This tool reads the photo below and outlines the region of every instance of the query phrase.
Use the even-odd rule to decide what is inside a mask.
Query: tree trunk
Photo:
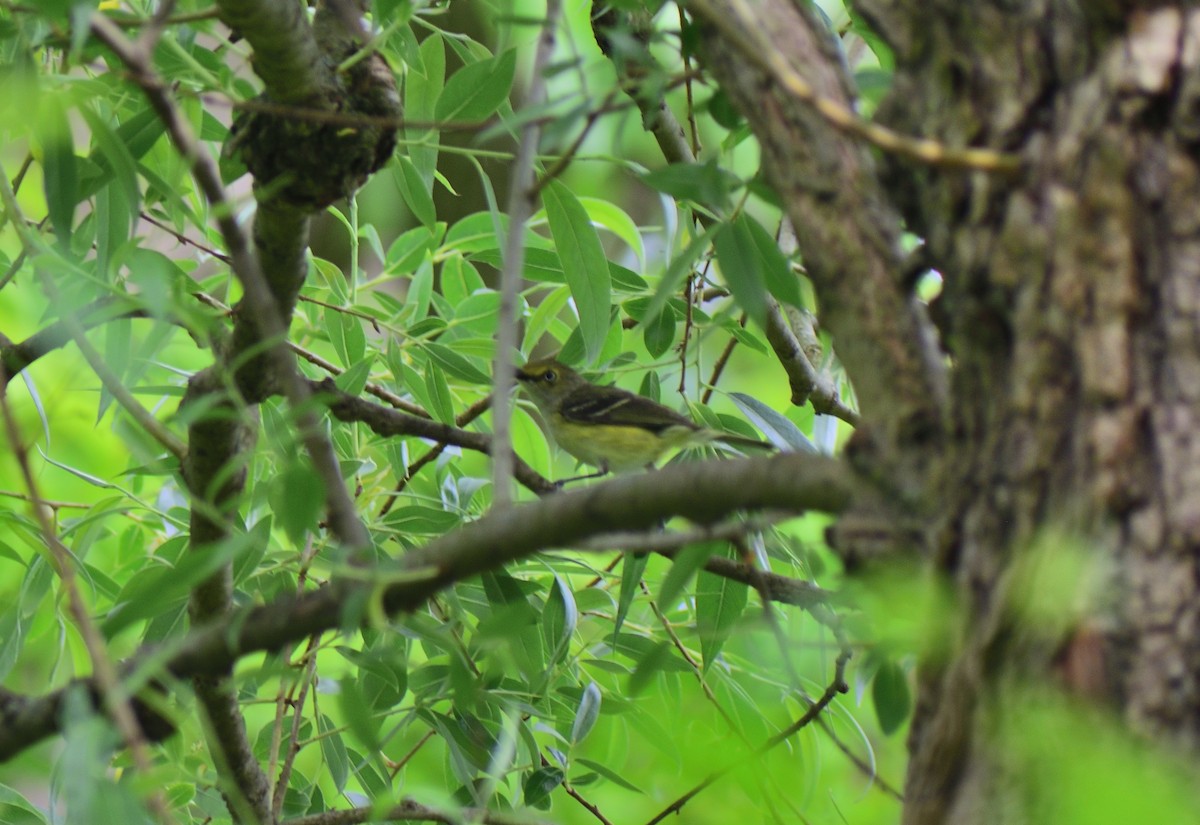
[[[901,134],[933,138],[951,148],[986,147],[1021,158],[1017,176],[940,168],[884,153],[877,182],[925,245],[925,259],[945,280],[933,313],[950,365],[950,391],[937,437],[945,443],[934,463],[922,466],[919,501],[926,505],[925,551],[932,570],[952,584],[957,610],[947,635],[923,654],[911,738],[904,822],[919,824],[1047,821],[1054,816],[1038,767],[1050,752],[1013,743],[1017,726],[1036,723],[1038,707],[1068,707],[1100,719],[1105,708],[1136,735],[1193,751],[1200,742],[1200,651],[1197,552],[1200,534],[1200,178],[1200,11],[1179,5],[1063,0],[859,0],[855,7],[896,52],[896,80],[876,119]],[[713,34],[714,70],[726,85],[760,95],[747,110],[794,220],[812,220],[813,185],[811,152],[782,148],[807,113],[733,48],[726,54]],[[821,51],[802,44],[812,28],[801,3],[757,4],[763,37],[827,98],[838,95],[835,83],[820,84]],[[872,433],[883,439],[871,455],[889,473],[920,447],[922,431],[900,422]],[[840,352],[849,336],[874,336],[878,353],[896,346],[859,308],[856,319],[828,318]],[[803,248],[820,301],[838,300],[820,253]],[[886,221],[879,212],[849,207],[840,216],[847,224]],[[879,399],[860,382],[885,379],[848,363],[863,399]],[[903,414],[863,406],[867,427]],[[859,150],[845,133],[813,138],[840,142],[842,158]],[[836,178],[833,199],[847,199]],[[809,231],[810,242],[832,237]]]

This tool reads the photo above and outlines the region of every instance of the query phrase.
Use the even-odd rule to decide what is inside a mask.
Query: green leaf
[[[676,554],[671,567],[663,579],[658,596],[658,603],[662,609],[668,610],[672,608],[677,597],[696,573],[703,568],[710,557],[721,551],[723,545],[715,542],[705,542],[684,547]]]
[[[651,358],[657,359],[669,350],[675,341],[676,319],[673,311],[667,306],[653,318],[642,321],[643,339]]]
[[[484,289],[466,297],[453,308],[453,320],[455,324],[478,334],[489,336],[494,335],[501,299],[498,291]],[[519,316],[523,317],[523,307],[518,305]]]
[[[563,184],[554,180],[543,191],[542,195],[551,231],[580,320],[580,331],[589,363],[594,362],[601,352],[609,330],[611,295],[611,273],[598,236],[581,204]]]
[[[637,257],[639,263],[644,261],[645,255],[641,233],[632,218],[616,204],[606,200],[590,197],[580,197],[579,201],[593,222],[607,229],[627,244]]]
[[[534,770],[528,774],[523,785],[523,797],[526,805],[541,810],[547,810],[551,807],[549,797],[552,791],[562,784],[565,774],[560,768],[552,766],[545,766]]]
[[[429,412],[440,422],[453,427],[455,419],[453,400],[449,386],[442,371],[437,364],[431,361],[427,365],[425,371],[425,381],[426,397],[430,406]]]
[[[29,802],[17,791],[5,785],[0,785],[0,821],[6,825],[44,825],[47,821],[45,817],[36,806]]]
[[[338,706],[353,736],[368,752],[377,752],[380,748],[378,723],[372,716],[370,703],[366,700],[360,685],[360,679],[357,675],[344,677],[339,682]]]
[[[456,305],[478,292],[485,289],[485,284],[477,269],[465,260],[461,254],[456,252],[449,255],[442,261],[441,276],[441,288],[442,294],[452,305]]]
[[[102,625],[103,634],[109,638],[133,623],[168,611],[174,605],[186,599],[193,585],[209,577],[247,548],[250,538],[244,534],[237,534],[216,545],[197,552],[184,553],[177,563],[172,566],[161,564],[143,568],[132,576],[116,600],[116,604]],[[169,543],[182,544],[187,542],[186,537],[177,537],[159,548],[159,557],[163,556]]]
[[[625,779],[610,768],[602,763],[584,758],[576,757],[574,762],[586,767],[623,788],[644,795],[644,791]]]
[[[681,163],[654,170],[643,175],[642,180],[645,184],[678,200],[690,201],[717,210],[724,210],[729,202],[729,195],[740,183],[739,179],[732,173],[716,165],[715,160],[704,163]]]
[[[562,286],[553,289],[538,303],[526,322],[522,350],[527,352],[533,349],[562,311],[571,295],[568,287]]]
[[[815,453],[821,452],[816,445],[790,420],[759,400],[743,393],[733,392],[728,395],[742,411],[749,418],[761,429],[771,443],[785,451]]]
[[[628,696],[636,696],[642,693],[651,682],[654,676],[668,668],[673,656],[673,646],[668,642],[663,641],[656,645],[639,659],[628,681]]]
[[[698,235],[692,238],[680,254],[672,258],[665,273],[659,280],[653,295],[644,312],[643,317],[652,317],[660,313],[677,291],[685,279],[692,271],[696,262],[712,243],[712,237],[718,231],[716,227],[711,226],[706,228]]]
[[[621,580],[618,602],[613,631],[614,645],[632,602],[639,589],[641,579],[649,560],[648,554],[626,553],[623,558]]]
[[[71,130],[62,98],[55,94],[44,94],[36,120],[35,132],[42,149],[43,183],[49,218],[57,239],[64,249],[69,248],[73,226],[75,206],[79,202],[78,189],[79,174]]]
[[[760,326],[764,325],[767,312],[767,294],[763,260],[750,227],[750,221],[743,213],[720,228],[713,240],[716,256],[726,283],[738,305]]]
[[[480,61],[466,65],[450,77],[440,95],[435,108],[435,119],[442,122],[457,121],[482,121],[494,113],[508,98],[514,79],[516,63],[516,49],[510,49],[492,59]]]
[[[319,714],[317,718],[321,753],[337,790],[340,794],[345,788],[350,769],[349,758],[340,732],[326,714]]]
[[[574,595],[565,581],[555,574],[550,595],[543,609],[541,627],[545,650],[547,651],[548,665],[552,667],[565,659],[570,650],[570,643],[578,621],[578,609],[575,602]]]
[[[325,499],[325,487],[320,477],[306,461],[294,461],[272,480],[270,497],[275,517],[295,546],[303,546],[308,534],[315,531],[322,512]]]
[[[573,746],[578,744],[590,733],[599,717],[602,696],[599,688],[595,682],[590,682],[584,689],[573,721],[570,739]]]
[[[468,358],[444,345],[431,342],[424,344],[424,351],[451,375],[473,384],[486,385],[491,385],[491,377],[477,366]]]
[[[369,378],[370,372],[375,360],[375,353],[371,353],[360,361],[352,365],[341,374],[335,377],[334,382],[337,387],[348,394],[357,396],[362,393]]]
[[[759,254],[765,283],[773,296],[782,303],[802,308],[803,302],[799,280],[775,239],[759,222],[752,217],[743,213],[743,217],[747,222],[750,233]]]
[[[425,226],[432,229],[436,221],[436,211],[430,190],[430,183],[424,179],[414,163],[409,157],[401,155],[397,159],[397,168],[394,176],[403,199],[417,219]]]
[[[880,664],[872,682],[872,695],[880,728],[885,735],[890,735],[900,728],[909,715],[912,706],[911,695],[906,674],[896,662],[888,660]]]
[[[411,66],[405,76],[405,116],[415,122],[435,120],[435,107],[444,87],[445,73],[445,56],[444,39],[440,34],[434,33],[424,39],[419,48],[420,66]],[[408,153],[426,184],[433,184],[437,168],[439,132],[434,129],[411,127],[406,129],[406,135],[409,139]]]
[[[488,601],[494,608],[493,614],[484,622],[480,623],[480,632],[506,639],[510,645],[519,668],[529,680],[545,672],[545,656],[541,633],[537,625],[540,617],[525,594],[519,581],[502,571],[484,574],[481,578]]]
[[[460,525],[463,519],[460,514],[451,510],[415,505],[405,505],[394,508],[384,517],[383,522],[389,529],[405,534],[440,535]]]
[[[696,591],[696,617],[705,672],[713,664],[736,622],[740,618],[748,600],[748,585],[701,570],[698,576]]]

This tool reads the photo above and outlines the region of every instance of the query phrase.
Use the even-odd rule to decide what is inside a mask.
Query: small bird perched
[[[615,387],[592,384],[572,369],[552,358],[529,362],[517,370],[516,377],[537,406],[558,446],[582,462],[599,468],[599,475],[650,466],[670,449],[714,441],[735,445],[771,449],[771,444],[702,427],[688,418],[653,400]]]

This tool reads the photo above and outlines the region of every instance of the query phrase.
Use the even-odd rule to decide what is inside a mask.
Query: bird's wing
[[[656,432],[673,427],[683,427],[693,430],[700,429],[693,421],[663,405],[642,396],[614,387],[593,387],[586,390],[572,393],[565,398],[559,411],[565,420],[583,423],[603,423],[612,425],[637,427]]]

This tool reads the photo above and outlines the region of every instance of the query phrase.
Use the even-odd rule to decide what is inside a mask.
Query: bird
[[[700,426],[689,418],[651,399],[616,387],[593,384],[574,370],[552,357],[528,362],[517,370],[516,378],[539,410],[547,428],[559,447],[580,461],[597,468],[600,472],[568,480],[577,480],[653,466],[656,461],[672,449],[715,441],[735,446],[774,449],[772,444]]]

